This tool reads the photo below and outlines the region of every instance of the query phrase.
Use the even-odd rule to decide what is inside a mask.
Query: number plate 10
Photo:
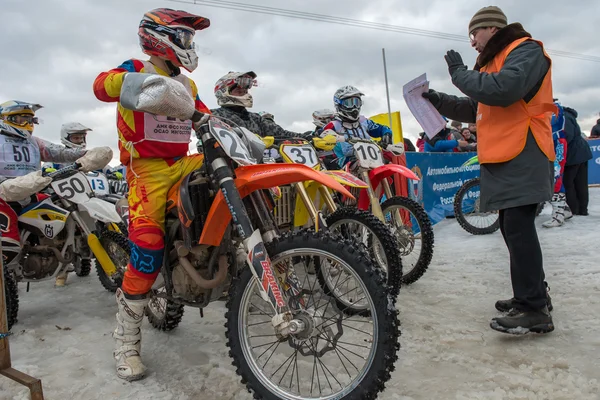
[[[314,149],[311,145],[308,144],[304,145],[281,145],[280,150],[284,159],[291,161],[293,163],[302,164],[307,166],[313,168],[319,164],[319,160],[317,155]]]
[[[355,155],[359,163],[360,167],[370,169],[378,167],[384,165],[382,154],[380,148],[376,144],[363,142],[358,142],[353,145],[354,149]]]

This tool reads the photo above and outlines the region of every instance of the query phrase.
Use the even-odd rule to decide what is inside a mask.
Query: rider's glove
[[[105,146],[88,150],[84,156],[80,158],[75,162],[81,164],[81,170],[88,172],[96,170],[101,169],[107,165],[112,159],[113,155],[112,148]]]
[[[202,115],[198,121],[194,121],[193,123],[193,127],[195,131],[198,131],[200,127],[201,126],[207,123],[211,116],[211,114],[202,114]]]
[[[114,176],[115,176],[117,180],[122,180],[123,178],[123,174],[121,172],[116,171],[114,172]]]
[[[346,136],[337,134],[334,130],[328,129],[326,130],[324,130],[320,135],[321,138],[323,138],[327,136],[332,136],[336,137],[336,141],[339,142],[345,142],[345,137]]]
[[[23,200],[39,192],[46,187],[52,182],[52,177],[42,177],[42,171],[38,170],[25,175],[6,180],[0,183],[0,198],[1,198],[8,202],[18,201]]]
[[[389,144],[386,148],[386,150],[390,151],[397,155],[401,155],[404,154],[405,151],[404,146],[402,143],[398,143],[396,144]]]

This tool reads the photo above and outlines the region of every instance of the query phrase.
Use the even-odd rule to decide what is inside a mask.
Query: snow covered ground
[[[528,399],[577,400],[600,399],[600,264],[596,255],[600,230],[600,189],[591,189],[590,216],[573,218],[561,228],[543,229],[540,224],[548,218],[548,208],[537,221],[544,254],[546,272],[555,308],[553,314],[556,331],[545,336],[509,336],[490,330],[488,321],[497,314],[493,305],[497,299],[511,297],[507,252],[499,232],[481,237],[472,236],[461,229],[454,220],[448,219],[435,227],[436,243],[434,258],[429,270],[417,283],[402,289],[398,304],[402,323],[401,352],[390,382],[380,398],[400,400],[417,399]],[[125,383],[115,377],[111,337],[116,309],[113,296],[102,289],[93,271],[89,278],[70,277],[67,289],[54,289],[52,282],[32,285],[29,294],[21,284],[21,305],[18,324],[14,326],[11,347],[14,367],[33,376],[41,378],[46,399],[159,399],[163,400],[212,399],[250,399],[230,363],[224,336],[224,303],[215,303],[205,310],[204,320],[195,309],[188,308],[179,329],[167,334],[154,331],[145,320],[143,357],[151,372],[143,382]],[[0,376],[0,399],[29,399],[27,389]]]

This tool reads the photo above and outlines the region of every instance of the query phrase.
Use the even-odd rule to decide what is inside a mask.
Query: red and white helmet
[[[252,70],[247,72],[230,72],[219,79],[215,84],[214,92],[219,106],[241,106],[247,108],[251,108],[253,105],[253,100],[252,96],[249,92],[249,89],[257,85],[256,80],[257,75]],[[246,90],[244,95],[234,95],[230,92],[237,87],[239,87]]]
[[[145,54],[158,57],[171,62],[175,67],[182,67],[191,72],[197,68],[198,60],[193,39],[196,31],[210,27],[210,19],[188,13],[184,11],[165,8],[158,8],[145,13],[139,27],[138,33],[141,47]]]
[[[318,127],[318,128],[322,128],[324,127],[335,118],[335,111],[328,109],[320,109],[315,111],[314,111],[312,115],[314,125]]]

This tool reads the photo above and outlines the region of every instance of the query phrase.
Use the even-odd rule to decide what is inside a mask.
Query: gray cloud
[[[367,116],[387,111],[380,48],[386,47],[392,110],[400,110],[405,134],[413,139],[421,129],[408,111],[401,94],[403,84],[426,71],[434,89],[454,94],[461,94],[451,84],[443,56],[449,48],[459,51],[468,65],[474,65],[476,53],[467,43],[324,23],[156,0],[35,0],[24,7],[21,0],[4,0],[0,32],[4,38],[2,62],[0,66],[0,100],[16,99],[41,103],[46,107],[38,113],[45,122],[35,130],[37,135],[57,142],[61,123],[75,119],[93,128],[95,133],[89,136],[90,145],[110,144],[116,149],[115,104],[100,103],[93,95],[92,83],[99,72],[115,67],[129,58],[145,58],[137,43],[137,25],[144,12],[155,7],[179,8],[211,18],[212,26],[196,35],[196,42],[200,47],[200,66],[191,75],[199,87],[200,96],[209,107],[216,107],[213,91],[215,81],[230,70],[254,70],[258,75],[259,87],[253,89],[256,111],[266,110],[272,112],[283,127],[300,131],[312,128],[310,116],[313,110],[332,106],[332,95],[339,85],[354,84],[366,94],[363,110]],[[367,2],[356,0],[335,1],[261,0],[263,5],[418,28],[467,36],[468,20],[478,8],[488,5],[488,1],[420,2],[402,2],[379,0]],[[600,53],[600,45],[593,30],[600,10],[600,2],[580,1],[577,8],[564,9],[564,2],[552,1],[503,1],[499,3],[511,22],[518,21],[548,48],[594,55]],[[555,94],[564,104],[579,110],[581,128],[588,133],[599,114],[600,64],[554,56],[553,77]]]

